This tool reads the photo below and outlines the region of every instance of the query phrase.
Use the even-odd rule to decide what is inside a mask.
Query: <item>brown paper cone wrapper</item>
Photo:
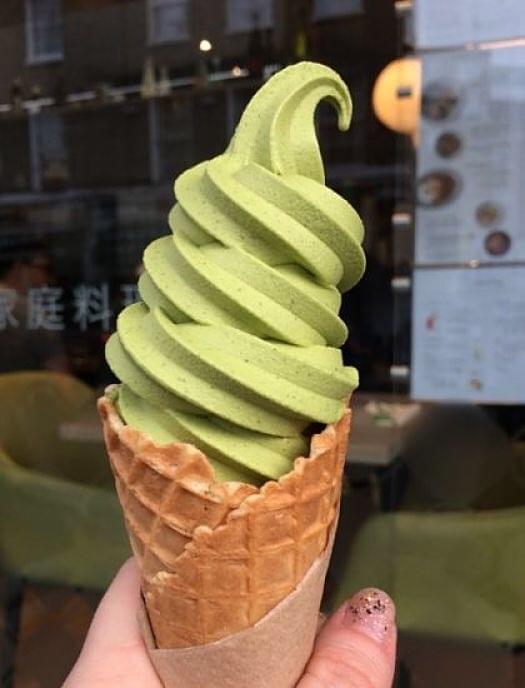
[[[123,424],[109,399],[103,396],[98,403],[108,452],[133,549],[141,570],[143,590],[154,654],[177,648],[188,648],[180,656],[189,657],[199,653],[199,662],[213,648],[232,643],[238,656],[236,665],[228,664],[232,679],[239,681],[245,668],[237,670],[253,651],[249,637],[268,622],[273,626],[299,594],[303,612],[288,623],[288,633],[292,633],[295,673],[302,669],[312,646],[318,607],[330,550],[329,542],[338,512],[351,413],[347,409],[340,421],[312,437],[310,455],[296,459],[292,471],[276,481],[269,481],[260,488],[241,483],[216,481],[213,468],[205,455],[192,445],[181,443],[160,446],[139,431]],[[204,686],[290,686],[294,683],[218,682],[214,678],[209,682],[186,684]],[[265,652],[265,662],[277,664],[281,673],[286,642],[272,646],[273,655]],[[319,582],[317,587],[310,582],[310,574]],[[304,635],[293,629],[305,625]],[[295,674],[290,668],[286,680]],[[248,642],[246,651],[241,649],[244,642]],[[180,682],[165,684],[187,686]],[[323,571],[319,580],[315,571]]]
[[[291,593],[252,627],[209,644],[186,648],[157,650],[146,611],[143,605],[139,617],[139,621],[151,661],[166,688],[293,688],[301,677],[312,650],[316,634],[321,624],[318,613],[333,542],[333,534],[325,551],[312,565],[295,590]]]

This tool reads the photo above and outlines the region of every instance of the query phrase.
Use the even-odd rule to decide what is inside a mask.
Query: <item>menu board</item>
[[[487,266],[470,269],[460,268],[421,268],[414,271],[411,396],[423,400],[458,401],[485,403],[525,403],[525,266]]]
[[[494,41],[525,37],[525,4],[523,0],[416,0],[415,5],[415,34],[417,48],[438,48],[460,46],[472,43]]]
[[[513,263],[525,260],[525,46],[487,50],[448,51],[424,54],[420,141],[417,153],[415,262],[419,265],[469,264],[473,261],[494,264]]]

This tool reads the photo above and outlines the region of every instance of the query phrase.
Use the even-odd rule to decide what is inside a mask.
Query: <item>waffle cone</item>
[[[152,632],[158,648],[180,648],[206,644],[251,627],[295,589],[313,563],[324,552],[338,509],[351,414],[347,409],[340,421],[312,437],[310,456],[296,459],[293,470],[276,481],[268,481],[260,488],[242,483],[217,481],[208,458],[193,445],[181,443],[159,446],[139,430],[124,425],[109,399],[103,396],[98,403],[107,448],[132,547],[141,569],[143,591]]]

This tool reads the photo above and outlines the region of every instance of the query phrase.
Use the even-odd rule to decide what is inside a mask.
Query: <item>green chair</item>
[[[333,601],[335,607],[356,589],[372,585],[386,589],[396,602],[400,629],[407,632],[459,639],[490,641],[515,647],[525,644],[525,506],[506,509],[479,512],[429,513],[402,512],[379,514],[368,520],[358,533],[344,567]]]
[[[106,587],[120,565],[131,553],[103,444],[61,439],[61,425],[94,408],[96,400],[94,391],[70,376],[48,372],[25,372],[0,375],[0,569],[7,577],[7,629],[10,635],[6,642],[4,666],[8,665],[16,637],[23,583],[27,581],[102,590]]]

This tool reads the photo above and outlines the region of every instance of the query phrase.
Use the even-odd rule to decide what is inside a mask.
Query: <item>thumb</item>
[[[393,603],[386,593],[370,588],[358,593],[340,607],[338,611],[327,621],[317,639],[313,654],[305,674],[296,688],[391,688],[394,674],[396,646],[395,608]]]

